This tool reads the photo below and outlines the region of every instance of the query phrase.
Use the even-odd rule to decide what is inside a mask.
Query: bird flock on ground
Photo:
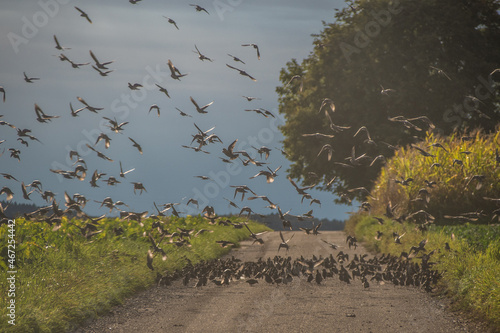
[[[408,254],[400,256],[384,255],[379,257],[367,258],[367,254],[361,255],[354,254],[353,258],[349,261],[349,255],[340,250],[335,256],[331,254],[325,257],[319,257],[313,256],[312,259],[284,257],[278,255],[274,257],[265,259],[261,258],[255,261],[243,261],[234,257],[223,259],[216,259],[193,264],[187,259],[187,264],[183,269],[170,273],[163,274],[157,273],[157,284],[167,286],[180,279],[184,286],[204,287],[210,282],[218,286],[223,286],[243,281],[252,286],[261,282],[276,285],[292,283],[293,279],[304,280],[310,283],[322,284],[326,279],[335,277],[348,284],[358,278],[364,288],[369,288],[372,282],[380,284],[391,283],[397,286],[417,286],[429,293],[442,275],[431,267],[435,264],[429,261],[432,253],[421,255],[421,265],[408,260]],[[419,253],[417,248],[413,253]]]
[[[355,257],[350,263],[343,253],[339,251],[336,262],[333,256],[312,260],[276,257],[251,263],[241,263],[236,260],[219,260],[188,266],[180,273],[162,277],[163,284],[169,279],[182,276],[186,284],[191,279],[198,278],[197,285],[205,285],[208,278],[218,284],[226,284],[232,279],[245,275],[248,283],[262,277],[268,283],[287,283],[293,276],[306,275],[309,281],[315,280],[319,284],[324,279],[338,273],[341,280],[347,282],[356,276],[360,277],[364,284],[368,285],[368,276],[372,274],[372,279],[391,281],[396,284],[407,285],[411,284],[429,286],[438,276],[429,269],[428,259],[419,266],[408,261],[402,261],[390,256],[366,260],[362,257]],[[156,220],[152,228],[159,231],[159,238],[155,240],[149,232],[151,247],[147,254],[147,266],[153,270],[153,258],[159,253],[164,257],[161,242],[166,239],[175,246],[190,246],[189,240],[209,230],[201,230],[196,234],[191,230],[180,230],[170,233],[162,228],[162,219],[168,213],[178,217],[183,213],[178,210],[179,201],[158,205],[154,202],[155,213],[129,211],[127,203],[107,197],[97,200],[91,200],[83,195],[64,192],[64,202],[56,201],[56,193],[43,187],[40,181],[35,180],[26,184],[11,173],[0,173],[10,183],[0,188],[0,195],[8,201],[19,195],[16,186],[20,191],[23,199],[30,200],[32,195],[40,195],[48,205],[24,215],[26,219],[50,224],[57,230],[63,216],[78,217],[87,223],[81,228],[82,234],[88,239],[97,234],[97,222],[106,216],[92,217],[85,213],[84,208],[88,202],[93,201],[100,204],[100,208],[109,209],[109,214],[119,212],[120,218],[140,221],[148,217]],[[224,163],[239,163],[245,167],[254,166],[261,168],[248,179],[255,182],[261,179],[272,185],[282,166],[268,166],[274,150],[264,146],[245,150],[237,148],[238,138],[225,142],[214,132],[215,127],[203,129],[193,122],[191,142],[181,146],[203,155],[213,154],[206,149],[210,146],[220,145],[218,157]],[[78,151],[72,150],[68,153],[73,165],[68,169],[50,169],[51,172],[69,180],[75,179],[89,183],[90,187],[113,186],[127,182],[126,176],[135,170],[124,168],[120,160],[114,176],[90,167]],[[284,229],[292,230],[291,217],[303,221],[313,218],[313,209],[302,215],[293,215],[288,211],[284,213],[277,202],[262,194],[258,194],[247,185],[231,184],[230,189],[234,191],[232,199],[226,199],[231,207],[240,209],[239,216],[259,214],[247,206],[241,207],[234,201],[255,200],[262,200],[268,209],[277,210]],[[102,116],[109,131],[101,133],[93,145],[85,145],[104,163],[117,163],[115,159],[105,153],[115,139],[119,140],[126,133],[129,122]],[[96,51],[89,50],[90,62],[79,62],[71,60],[70,47],[62,46],[56,35],[53,35],[54,48],[61,52],[57,57],[63,63],[76,70],[89,65],[102,77],[113,75],[115,70],[109,68],[116,60],[100,61]],[[67,115],[52,115],[43,110],[43,106],[34,103],[34,115],[39,123],[47,126],[63,117],[84,117],[87,113],[100,114],[104,108],[95,106],[77,95],[78,108],[70,101]],[[255,244],[264,244],[262,238],[252,232],[245,223],[234,223],[216,214],[212,206],[199,207],[197,199],[189,198],[185,206],[195,206],[210,223],[237,228],[247,228]],[[303,133],[302,137],[332,138],[334,134],[351,128],[334,124],[332,118],[335,111],[335,104],[330,98],[324,98],[318,113],[324,112],[330,123],[331,133]],[[338,166],[352,168],[385,161],[383,154],[373,158],[363,154],[359,155],[353,146],[351,155],[345,158],[346,162],[334,162]],[[4,115],[0,115],[0,125],[17,132],[17,141],[27,148],[35,142],[42,144],[30,129],[22,128],[3,120]],[[433,123],[425,116],[408,119],[399,115],[388,120],[419,132],[423,125],[433,129]],[[288,176],[291,188],[310,206],[314,204],[321,206],[321,202],[309,193],[317,184],[300,187]],[[237,56],[228,53],[227,68],[256,83],[257,79],[242,68],[247,64]],[[190,97],[196,116],[207,115],[214,101],[203,101]],[[169,58],[167,64],[174,84],[189,77],[189,73],[179,70]],[[293,243],[293,233],[287,237],[280,231],[281,241],[277,250],[287,251]],[[355,131],[354,137],[366,136],[365,144],[378,145],[370,136],[368,128],[364,126]],[[244,111],[268,118],[275,118],[274,113],[266,109],[250,107]],[[8,147],[6,156],[21,162],[24,148]],[[138,196],[147,191],[145,183],[129,181],[130,189]],[[254,49],[257,60],[261,60],[261,51],[256,43],[242,43],[242,53]],[[144,152],[139,139],[125,135],[131,147],[141,156]],[[329,162],[333,156],[332,145],[326,144],[319,149],[318,156],[325,155]],[[152,114],[160,118],[163,114],[158,102],[150,106],[145,116]],[[95,23],[85,10],[75,6],[75,15],[79,15],[90,24]],[[198,46],[194,44],[194,51],[199,61],[215,61],[201,52]],[[211,14],[208,10],[196,4],[188,4],[196,10],[192,15]],[[44,78],[32,77],[23,71],[24,82],[31,84],[36,84]],[[318,235],[321,224],[300,229],[308,234]],[[295,76],[284,86],[292,88],[294,81],[301,82],[298,90],[302,92],[303,84],[300,76]],[[175,30],[183,29],[172,17],[162,15]],[[131,90],[145,89],[140,83],[129,82],[123,86]],[[156,88],[167,98],[171,98],[169,91],[157,81]],[[3,103],[8,97],[8,86],[0,86]],[[345,195],[360,191],[370,195],[365,187],[350,189]],[[381,94],[389,96],[397,91],[382,87]],[[387,218],[394,218],[394,208],[389,205],[386,214]],[[349,247],[356,246],[356,239],[350,236],[346,239]],[[235,245],[225,240],[217,240],[218,244],[223,247]],[[181,117],[192,118],[191,114],[176,108]],[[252,96],[241,96],[249,103],[260,99]],[[433,156],[417,146],[412,146],[428,158]],[[202,181],[212,180],[208,175],[194,175]],[[415,212],[430,221],[432,217],[423,212]],[[4,207],[0,207],[0,217],[5,223]],[[0,139],[0,145],[13,144],[8,140]],[[330,187],[335,179],[325,180],[326,187]],[[395,235],[395,243],[399,242],[404,235]],[[412,179],[395,180],[403,185]],[[450,79],[443,71],[436,69],[440,75]],[[142,0],[130,0],[130,4],[139,4]],[[413,251],[418,252],[424,250],[424,244]],[[337,245],[323,241],[336,250]],[[363,202],[362,207],[369,210],[368,204]],[[474,179],[480,182],[481,178],[478,174]],[[275,148],[285,155],[283,149]],[[97,147],[101,143],[105,149]]]

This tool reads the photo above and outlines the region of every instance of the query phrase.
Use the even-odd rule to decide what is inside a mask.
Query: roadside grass
[[[417,246],[424,239],[429,240],[425,246],[426,253],[434,252],[431,261],[436,263],[434,268],[441,272],[442,278],[436,291],[452,298],[454,310],[465,311],[475,317],[485,321],[494,328],[500,331],[500,225],[479,225],[467,224],[459,226],[430,226],[427,231],[418,230],[415,224],[406,222],[400,223],[390,219],[384,219],[383,225],[379,224],[377,220],[368,214],[358,213],[346,221],[346,232],[356,236],[368,250],[379,253],[388,253],[399,256],[403,252],[410,253],[411,246]],[[405,235],[401,238],[401,244],[396,244],[392,232]],[[377,230],[383,233],[380,240],[376,239]],[[445,249],[445,243],[449,244],[450,250]],[[419,255],[411,260],[418,260]]]
[[[219,257],[228,252],[230,248],[222,248],[215,240],[225,240],[237,243],[250,235],[246,228],[238,229],[231,226],[210,225],[200,215],[186,218],[169,217],[162,222],[164,229],[173,232],[179,227],[198,231],[202,228],[215,231],[191,238],[192,247],[170,245],[166,239],[159,245],[166,253],[166,261],[162,260],[161,255],[156,255],[153,260],[154,272],[146,266],[146,256],[151,243],[147,236],[149,232],[158,241],[158,232],[152,227],[153,221],[149,219],[141,222],[115,219],[106,219],[99,221],[99,233],[87,240],[82,234],[79,228],[85,225],[84,221],[62,219],[61,227],[56,230],[46,223],[34,222],[16,219],[16,293],[15,297],[16,311],[15,326],[8,324],[7,309],[5,305],[0,308],[0,332],[67,332],[89,319],[106,312],[132,294],[155,284],[158,273],[171,272],[181,268],[187,263],[186,258],[194,263]],[[7,242],[6,225],[0,227],[2,263],[0,270],[0,300],[3,305],[11,299],[7,297],[8,284],[6,270],[6,248]],[[264,225],[249,221],[248,225],[253,232],[257,232],[270,230]],[[231,222],[241,222],[245,220],[232,217]]]

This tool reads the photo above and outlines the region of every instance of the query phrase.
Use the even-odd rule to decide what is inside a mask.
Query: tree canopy
[[[336,192],[343,202],[366,197],[366,190],[351,190],[363,186],[369,190],[386,158],[392,156],[394,147],[407,145],[424,136],[426,131],[431,130],[446,135],[456,130],[479,127],[487,131],[493,131],[500,118],[499,100],[500,66],[500,3],[495,0],[359,0],[347,2],[348,6],[335,12],[335,23],[324,23],[324,30],[315,36],[313,51],[300,63],[295,59],[290,60],[280,74],[281,86],[277,87],[281,112],[287,120],[281,129],[285,138],[283,143],[289,159],[293,162],[289,171],[291,178],[302,179],[304,184],[322,183],[322,189]],[[326,186],[335,177],[335,182]]]

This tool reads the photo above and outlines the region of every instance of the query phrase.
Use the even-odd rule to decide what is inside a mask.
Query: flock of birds
[[[193,265],[188,259],[185,268],[171,273],[157,274],[157,284],[167,286],[180,279],[185,286],[203,287],[210,282],[218,286],[228,285],[242,280],[252,286],[260,281],[275,285],[292,283],[294,279],[303,279],[310,283],[322,284],[326,279],[336,277],[341,281],[349,284],[357,278],[362,284],[364,288],[369,288],[372,281],[380,284],[391,283],[397,286],[416,286],[430,292],[441,276],[439,272],[432,269],[434,263],[429,261],[432,254],[423,254],[421,264],[410,261],[401,256],[384,255],[367,259],[367,255],[356,255],[349,261],[349,254],[339,251],[335,256],[331,254],[326,257],[319,257],[313,256],[312,259],[284,257],[278,255],[273,258],[264,259],[260,258],[256,261],[242,261],[234,257],[225,259],[216,259],[209,261],[203,261]]]
[[[170,279],[182,276],[186,284],[191,279],[198,278],[197,285],[205,285],[208,278],[218,284],[225,284],[244,275],[249,278],[248,283],[255,283],[256,279],[261,278],[270,283],[287,283],[293,276],[306,275],[309,281],[315,280],[319,284],[324,278],[339,274],[340,279],[347,282],[358,275],[366,287],[368,283],[368,276],[373,275],[372,279],[389,281],[402,285],[423,285],[427,288],[438,276],[423,257],[421,266],[389,256],[367,260],[355,257],[349,264],[348,259],[340,251],[337,255],[340,268],[333,256],[312,260],[284,258],[278,257],[253,263],[241,263],[236,260],[220,260],[188,266],[182,271],[161,278],[164,284]],[[27,219],[51,224],[57,231],[63,216],[77,216],[85,223],[80,228],[82,235],[88,239],[99,233],[98,222],[106,216],[93,217],[85,213],[84,208],[90,200],[85,195],[64,193],[64,202],[57,201],[55,193],[43,187],[40,181],[36,180],[26,184],[10,173],[2,172],[2,176],[10,182],[20,183],[22,198],[29,201],[34,194],[40,195],[48,204],[23,216]],[[255,166],[262,168],[249,179],[264,179],[270,185],[279,175],[280,166],[272,168],[267,165],[274,149],[263,146],[249,150],[237,149],[238,138],[233,140],[227,147],[214,131],[215,127],[203,130],[196,123],[190,144],[181,146],[198,153],[211,154],[206,147],[222,144],[220,159],[225,163],[241,163],[243,167]],[[174,216],[180,216],[179,206],[181,202],[158,205],[154,202],[155,213],[129,211],[127,203],[107,197],[101,200],[93,200],[111,213],[118,212],[121,218],[140,221],[146,218],[155,218],[153,229],[158,231],[156,240],[149,232],[151,247],[147,255],[147,266],[153,270],[153,259],[159,252],[165,259],[165,252],[160,245],[165,238],[174,246],[190,246],[189,239],[210,230],[200,230],[193,236],[194,230],[179,230],[171,233],[163,227],[163,219],[168,211]],[[124,169],[120,161],[116,176],[91,170],[78,151],[72,150],[69,154],[69,160],[74,161],[71,169],[49,169],[53,173],[65,178],[88,182],[93,189],[103,185],[114,186],[126,181],[126,176],[136,169]],[[303,221],[313,219],[313,209],[302,215],[292,215],[289,211],[283,212],[279,205],[267,196],[258,194],[246,185],[230,185],[234,192],[232,200],[225,198],[231,207],[240,209],[239,216],[259,214],[247,206],[241,207],[234,201],[241,195],[241,200],[262,200],[270,210],[277,210],[284,229],[293,230],[291,217]],[[87,144],[87,148],[105,162],[116,162],[96,146],[101,143],[108,150],[114,135],[126,133],[128,121],[120,122],[115,118],[103,117],[109,130],[101,133],[93,145]],[[74,69],[90,65],[102,78],[114,73],[109,67],[114,61],[100,61],[93,51],[89,51],[92,62],[81,63],[73,61],[63,53],[71,49],[62,45],[54,34],[55,48],[61,52],[57,57],[62,63],[66,62]],[[216,214],[212,206],[199,207],[199,201],[190,197],[185,206],[196,206],[209,223],[248,229],[255,244],[264,244],[262,238],[250,231],[245,223],[234,223]],[[319,112],[324,111],[333,133],[303,133],[304,137],[332,138],[335,133],[351,128],[334,124],[332,117],[335,111],[335,103],[326,97],[322,102]],[[385,161],[383,154],[371,159],[367,154],[358,155],[354,146],[351,155],[345,158],[346,162],[334,162],[338,166],[351,168]],[[17,141],[27,147],[34,141],[40,141],[30,129],[22,128],[0,119],[0,126],[9,128],[17,132]],[[104,108],[93,106],[81,97],[76,97],[81,106],[76,109],[70,101],[68,113],[71,117],[79,117],[86,113],[99,114]],[[433,129],[433,123],[424,116],[409,119],[401,116],[388,119],[411,129],[422,130],[419,122]],[[301,198],[301,202],[308,200],[309,206],[322,203],[308,192],[318,184],[300,187],[288,176],[291,186]],[[227,54],[233,62],[226,67],[253,81],[258,81],[244,69],[237,68],[245,65],[244,61],[231,54]],[[35,119],[42,124],[49,124],[62,116],[47,114],[40,105],[34,103]],[[187,76],[168,59],[168,65],[172,79],[177,82]],[[213,101],[203,104],[190,97],[195,112],[201,115],[206,114]],[[353,137],[366,136],[365,144],[376,145],[367,128],[363,126],[357,130]],[[0,188],[0,196],[5,195],[7,202],[17,196],[12,185]],[[280,230],[281,241],[277,250],[288,250],[292,243],[293,234],[287,239]],[[245,110],[267,118],[275,116],[272,112],[263,108],[249,108]],[[142,182],[131,182],[133,193],[139,195],[148,190]],[[329,162],[333,156],[333,147],[326,143],[320,149],[318,155],[326,154]],[[139,154],[143,155],[143,148],[136,138],[128,137],[131,145]],[[7,149],[11,158],[21,161],[21,150],[12,147]],[[308,228],[300,228],[304,233],[317,235],[322,224]],[[240,46],[255,49],[257,60],[262,59],[258,44],[247,43]],[[195,53],[200,61],[214,61],[195,46]],[[40,79],[23,72],[25,83],[36,84]],[[147,111],[161,117],[161,107],[153,103]],[[74,8],[90,24],[94,23],[91,18],[82,8]],[[145,88],[139,83],[128,82],[129,90],[139,90]],[[170,92],[163,86],[156,83],[158,90],[170,99]],[[190,4],[196,12],[210,14],[206,9],[198,5]],[[349,190],[345,195],[361,191],[369,195],[369,191],[363,187]],[[0,204],[0,218],[4,224],[8,218]],[[394,218],[394,208],[389,205],[386,214],[388,218]],[[395,93],[395,89],[386,89],[382,87],[381,94],[388,95]],[[218,244],[223,247],[232,246],[231,242],[219,239]],[[349,236],[346,242],[351,246],[356,246],[356,238]],[[163,16],[178,31],[179,27],[171,17]],[[241,96],[250,103],[260,98],[249,96]],[[193,117],[188,113],[176,108],[182,117]],[[327,189],[335,182],[335,178],[325,181]],[[0,86],[4,103],[6,99],[6,88]],[[212,180],[206,175],[197,175],[203,181]],[[302,78],[294,76],[286,86]],[[369,204],[365,201],[361,207],[369,210]],[[402,235],[395,235],[395,242],[400,242]],[[0,140],[0,145],[7,145],[7,140]],[[415,146],[425,156],[432,156]],[[142,0],[129,1],[134,5]],[[334,244],[329,244],[334,250],[338,247]],[[418,212],[414,213],[425,216],[425,212]],[[285,155],[285,150],[275,148]],[[401,179],[402,184],[411,180]],[[397,149],[389,144],[385,144],[392,149]]]
[[[118,213],[120,218],[141,221],[146,218],[152,218],[159,221],[169,213],[177,217],[184,213],[179,210],[181,202],[159,204],[152,202],[155,212],[151,214],[147,211],[139,212],[131,211],[127,203],[108,196],[102,199],[91,198],[79,193],[71,194],[64,190],[64,200],[58,200],[58,194],[44,186],[40,180],[26,182],[13,172],[1,171],[0,175],[10,183],[0,188],[0,195],[8,202],[19,196],[30,202],[34,196],[39,196],[48,204],[24,215],[27,220],[50,224],[57,231],[60,227],[63,216],[79,218],[82,222],[78,227],[85,238],[90,239],[99,233],[99,221],[109,215]],[[94,105],[86,99],[77,95],[78,107],[69,101],[68,115],[55,115],[46,111],[42,104],[34,103],[34,115],[37,122],[47,127],[63,118],[89,117],[89,114],[99,115],[106,129],[99,134],[94,142],[85,145],[89,152],[105,163],[120,163],[114,174],[100,172],[98,168],[91,168],[91,163],[84,154],[77,150],[69,150],[67,160],[73,162],[70,168],[50,168],[50,172],[60,176],[64,180],[76,180],[88,183],[91,188],[98,189],[104,186],[114,187],[127,182],[127,178],[136,168],[124,168],[121,161],[117,161],[107,153],[115,138],[122,138],[130,125],[128,121],[119,121],[114,117],[102,115],[104,108]],[[212,154],[207,147],[222,143],[220,158],[224,163],[240,163],[245,167],[255,166],[260,169],[251,172],[250,180],[263,178],[267,184],[271,184],[279,174],[280,166],[269,168],[274,149],[265,146],[237,149],[238,139],[234,139],[228,146],[224,146],[222,138],[214,132],[215,126],[204,130],[194,122],[194,132],[190,143],[181,146],[199,153]],[[239,215],[249,217],[256,212],[248,206],[240,207],[236,200],[241,194],[241,201],[246,199],[253,202],[262,201],[266,208],[278,211],[284,227],[292,229],[290,218],[295,217],[302,221],[313,218],[313,210],[301,215],[291,215],[290,211],[283,213],[278,204],[265,195],[259,195],[247,185],[230,185],[230,189],[235,191],[232,199],[225,198],[231,207],[239,209]],[[0,157],[16,159],[21,164],[24,151],[31,147],[34,143],[43,144],[35,135],[33,130],[2,119],[5,115],[0,115],[0,126],[12,130],[10,136],[5,130],[1,133],[7,137],[0,140],[0,146],[13,145],[0,151]],[[116,60],[102,60],[93,49],[88,51],[91,61],[86,62],[74,61],[70,53],[72,48],[61,43],[57,36],[53,35],[54,48],[61,52],[56,56],[61,63],[67,63],[72,70],[90,67],[102,77],[112,76],[115,70],[110,67]],[[158,244],[168,235],[171,243],[178,246],[190,246],[186,232],[169,234],[166,230],[159,229],[160,242],[153,240],[150,232],[152,247],[147,257],[150,268],[153,254],[161,250]],[[199,207],[199,202],[194,198],[189,198],[184,206],[195,206],[210,223],[244,227],[217,215],[212,206]],[[228,53],[229,61],[225,64],[227,68],[252,81],[258,81],[242,67],[247,63],[239,57]],[[189,97],[195,113],[205,116],[214,102],[201,103],[193,97]],[[169,58],[167,64],[170,71],[170,76],[174,82],[183,80],[189,74],[179,70]],[[290,177],[290,183],[302,197],[302,202],[306,199],[310,200],[309,205],[322,204],[305,191],[313,187],[299,188]],[[97,217],[87,214],[85,208],[89,202],[97,203],[100,209],[109,209],[108,213]],[[243,110],[267,118],[275,118],[275,114],[268,109],[255,107]],[[138,181],[130,182],[134,194],[139,195],[147,191],[147,184]],[[141,156],[144,152],[139,139],[126,136],[130,144]],[[243,43],[240,47],[253,49],[256,59],[261,60],[261,51],[256,43]],[[38,84],[44,77],[35,77],[24,71],[23,78],[26,84]],[[195,45],[193,51],[201,62],[213,62],[213,59],[202,53],[199,47]],[[90,24],[95,23],[91,15],[81,8],[74,6],[76,12]],[[153,113],[158,117],[162,116],[161,103],[154,103],[149,108],[147,114]],[[166,87],[158,82],[154,84],[167,99],[172,97]],[[142,84],[128,81],[127,86],[132,91],[144,89]],[[8,218],[4,207],[0,206],[0,219],[2,224],[7,222]],[[288,250],[291,238],[286,241],[280,232],[282,242],[278,250],[283,249]],[[208,10],[198,5],[190,4],[196,12],[210,14]],[[162,16],[177,30],[182,29],[173,18]],[[248,104],[261,99],[257,97],[243,95],[242,97]],[[0,86],[4,103],[7,99],[8,87]],[[176,108],[182,117],[193,118],[193,115]],[[194,175],[203,181],[211,181],[211,177],[204,175]],[[224,247],[233,245],[229,242],[220,239],[219,244]],[[262,244],[262,239],[251,233],[257,243]],[[12,138],[14,133],[19,147],[14,147]],[[312,230],[316,235],[320,226],[313,226]],[[20,192],[16,191],[16,183],[19,184]],[[275,148],[285,154],[280,148]],[[130,2],[136,4],[140,1]]]

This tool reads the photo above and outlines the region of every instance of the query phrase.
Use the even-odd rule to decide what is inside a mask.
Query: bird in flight
[[[179,80],[180,82],[180,78],[185,76],[188,74],[181,74],[181,72],[175,67],[171,61],[172,60],[168,60],[168,65],[171,72],[171,77],[176,80]]]
[[[177,107],[175,108],[178,112],[179,110],[180,115],[183,116],[188,117],[192,117],[192,116],[184,112],[178,108]]]
[[[389,93],[396,92],[394,89],[389,89],[391,88],[386,89],[381,85],[380,84],[381,89],[382,89],[380,93],[384,95],[389,96]]]
[[[6,98],[6,94],[5,90],[3,86],[0,86],[0,92],[4,93],[3,94],[3,102],[5,102]]]
[[[162,16],[167,19],[169,23],[175,26],[178,31],[179,29],[175,21],[172,19],[166,16]]]
[[[114,60],[102,63],[99,62],[97,58],[91,50],[89,50],[90,55],[96,64],[96,67],[100,69],[107,70],[108,68],[106,66],[114,62]]]
[[[242,46],[246,47],[250,46],[254,48],[256,51],[258,60],[260,60],[260,53],[258,45],[256,44],[250,43],[252,44],[242,44]]]
[[[80,16],[86,18],[88,22],[92,24],[92,20],[89,18],[88,14],[84,12],[84,11],[79,8],[75,6],[74,8],[80,12]]]
[[[442,69],[432,66],[428,66],[435,71],[440,75],[445,77],[449,80],[451,81],[451,79]]]
[[[135,170],[135,168],[125,171],[123,171],[122,165],[121,161],[119,162],[120,168],[120,177],[125,178],[125,175]]]
[[[130,90],[139,90],[139,88],[144,87],[141,84],[137,83],[131,84],[129,81],[128,86]]]
[[[240,62],[244,64],[246,63],[244,62],[240,59],[237,57],[230,54],[227,55],[231,57],[232,57],[235,62]]]
[[[59,118],[61,116],[50,116],[45,114],[38,104],[35,103],[34,105],[35,111],[37,117],[37,121],[44,123],[51,120],[55,118]]]
[[[199,50],[195,44],[195,49],[197,50],[192,52],[199,54],[198,55],[198,58],[202,61],[207,60],[211,62],[212,62],[212,59],[209,58],[202,54]]]
[[[97,113],[97,111],[103,110],[103,108],[99,108],[90,106],[83,98],[79,97],[77,97],[78,101],[79,101],[86,106],[85,108],[92,112]],[[74,111],[77,112],[79,111]]]
[[[157,84],[155,84],[159,89],[159,91],[164,93],[168,98],[171,98],[166,88],[163,87]]]
[[[194,4],[191,4],[189,5],[195,7],[196,11],[199,12],[203,11],[207,13],[208,14],[210,13],[204,8],[198,5]]]
[[[239,71],[240,75],[246,76],[248,77],[255,82],[256,81],[258,81],[255,78],[250,75],[245,71],[234,67],[228,64],[226,64],[226,66],[232,69]]]
[[[281,248],[285,248],[288,252],[289,249],[289,247],[288,243],[294,236],[294,234],[292,234],[292,235],[289,239],[285,241],[281,231],[280,232],[280,237],[282,241],[279,245],[278,249],[278,253]]]
[[[153,104],[149,109],[148,115],[152,110],[156,110],[159,118],[160,116],[160,109],[158,105],[157,104]]]
[[[60,45],[60,44],[55,34],[53,37],[56,44],[55,48],[62,51],[71,49],[72,48],[65,47]]]
[[[199,106],[195,100],[191,97],[190,98],[191,102],[193,103],[196,108],[196,110],[200,113],[208,113],[208,112],[204,110],[206,109],[211,105],[213,104],[213,101],[201,107]]]
[[[32,77],[28,77],[26,73],[24,72],[23,71],[24,76],[24,80],[28,83],[33,83],[33,80],[40,80],[40,78]]]
[[[256,100],[260,100],[260,98],[247,96],[241,96],[244,98],[248,101],[251,102],[249,101]]]
[[[139,152],[142,156],[143,152],[142,147],[133,139],[129,137],[128,137],[131,142],[132,142],[134,147],[138,149]]]
[[[112,71],[113,73],[113,70],[103,71],[96,67],[92,65],[92,68],[97,71],[100,75],[104,77],[111,73]]]

